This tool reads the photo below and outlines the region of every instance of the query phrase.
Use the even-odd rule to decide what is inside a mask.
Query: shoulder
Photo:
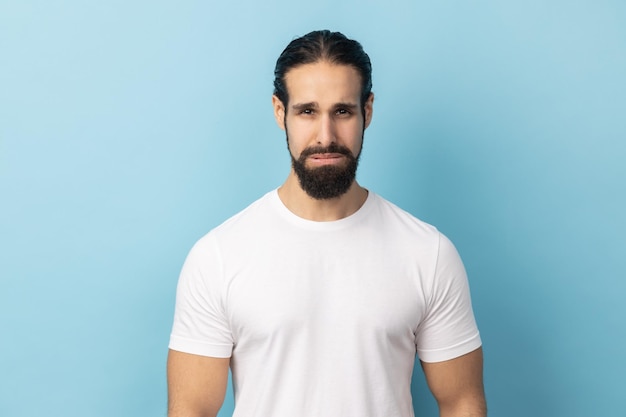
[[[244,230],[248,230],[250,225],[259,225],[262,219],[272,212],[272,202],[276,190],[267,193],[253,202],[245,208],[224,221],[220,224],[212,229],[201,238],[197,243],[202,243],[206,241],[210,241],[216,238],[220,238],[224,236]]]
[[[252,236],[258,234],[259,226],[265,223],[264,220],[258,220],[273,210],[267,208],[271,205],[272,192],[269,192],[245,208],[208,232],[196,241],[188,252],[183,268],[183,272],[198,270],[199,271],[218,270],[222,267],[224,251],[234,252],[228,248],[237,249],[250,242]]]
[[[274,190],[267,193],[260,198],[256,200],[242,210],[212,229],[196,241],[190,252],[190,256],[206,256],[207,253],[216,253],[220,252],[219,248],[230,244],[239,245],[248,241],[256,235],[263,234],[264,229],[269,227],[269,220],[276,212],[275,207],[276,191]]]
[[[209,232],[212,233],[221,233],[228,232],[234,229],[247,226],[250,222],[256,223],[260,219],[272,212],[272,207],[276,198],[276,189],[267,193],[260,198],[256,200],[239,212],[229,218]]]
[[[424,221],[377,194],[371,193],[374,207],[376,211],[378,221],[382,222],[384,227],[390,230],[394,233],[410,236],[423,242],[429,242],[436,245],[442,235],[435,226]]]

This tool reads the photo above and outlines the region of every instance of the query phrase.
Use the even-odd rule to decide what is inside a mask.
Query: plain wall
[[[270,104],[274,61],[291,38],[322,27],[339,30],[361,42],[373,61],[376,99],[373,123],[366,133],[359,182],[443,231],[458,247],[469,274],[475,310],[484,343],[486,388],[490,415],[512,417],[625,417],[626,319],[626,2],[614,1],[323,1],[303,3],[280,1],[23,1],[0,1],[0,389],[0,416],[164,416],[166,407],[165,363],[178,273],[188,250],[199,237],[283,181],[290,167],[283,134],[275,125]],[[414,387],[416,415],[435,416],[436,409],[417,366]],[[229,392],[221,417],[231,415],[233,398]]]

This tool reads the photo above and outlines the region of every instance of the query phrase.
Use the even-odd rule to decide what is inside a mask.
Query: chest
[[[236,345],[243,349],[248,345],[257,346],[261,343],[309,343],[350,344],[386,342],[409,345],[413,343],[414,333],[425,313],[426,297],[422,285],[427,273],[408,251],[403,251],[380,242],[350,244],[352,240],[326,240],[322,242],[299,242],[296,238],[287,245],[264,245],[247,251],[247,255],[227,269],[229,283],[226,295],[226,308]]]

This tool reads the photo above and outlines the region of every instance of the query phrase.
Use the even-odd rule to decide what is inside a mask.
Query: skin
[[[306,147],[319,146],[327,146],[333,143],[347,147],[355,157],[361,152],[363,131],[369,126],[372,117],[374,96],[370,95],[364,104],[365,116],[361,110],[360,96],[361,88],[360,76],[355,68],[343,65],[333,65],[323,61],[300,66],[287,72],[285,79],[290,98],[287,107],[276,96],[272,97],[275,119],[280,128],[289,132],[289,150],[296,159]],[[303,218],[316,221],[332,221],[346,217],[358,210],[367,199],[367,191],[355,181],[345,194],[337,198],[325,200],[317,200],[307,195],[300,186],[295,173],[292,168],[286,180],[278,192],[279,196],[288,209]],[[328,164],[346,164],[345,155],[311,155],[306,162],[307,168]]]
[[[170,349],[167,362],[168,404],[168,417],[215,417],[223,403],[227,386],[230,359],[207,357],[175,351]]]
[[[481,347],[476,350],[452,360],[434,363],[421,362],[427,383],[438,404],[440,417],[485,417],[487,413],[483,382],[483,353]]]
[[[374,96],[370,95],[363,105],[363,113],[360,101],[361,83],[359,73],[350,66],[330,64],[322,61],[293,68],[286,75],[286,83],[290,98],[287,107],[276,96],[272,97],[275,120],[280,128],[289,132],[289,150],[296,159],[303,150],[312,146],[327,146],[333,142],[346,147],[356,156],[361,152],[363,132],[371,123]],[[168,383],[168,417],[215,417],[222,404],[225,396],[230,359],[205,357],[170,350],[167,363]],[[439,406],[441,417],[485,417],[486,413],[482,376],[482,348],[452,360],[435,363],[422,363],[427,382]],[[279,197],[289,210],[303,218],[316,221],[333,221],[349,216],[358,210],[367,199],[367,191],[355,181],[344,195],[329,200],[317,200],[310,197],[301,188],[295,173],[292,168],[287,178],[278,191]],[[307,168],[328,164],[346,164],[345,156],[337,154],[314,154],[306,159]]]

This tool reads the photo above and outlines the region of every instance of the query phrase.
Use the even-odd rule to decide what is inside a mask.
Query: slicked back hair
[[[290,42],[277,60],[274,72],[274,93],[287,109],[289,98],[285,81],[285,77],[288,71],[302,65],[324,61],[333,64],[353,66],[361,76],[361,94],[360,99],[363,112],[365,104],[372,90],[371,63],[369,57],[365,52],[359,42],[349,39],[340,32],[332,32],[328,30],[320,30],[311,32]]]

